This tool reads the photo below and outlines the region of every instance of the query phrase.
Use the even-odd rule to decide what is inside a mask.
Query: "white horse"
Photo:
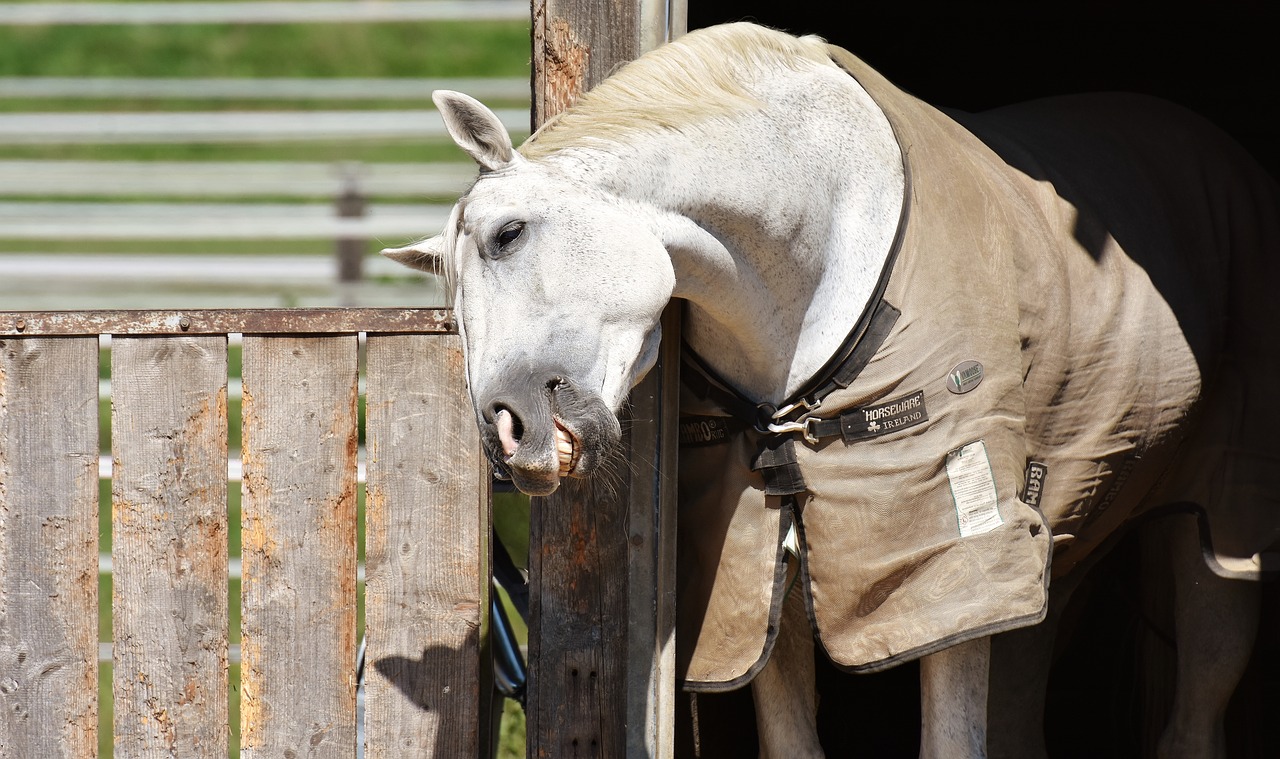
[[[832,659],[856,672],[921,659],[922,757],[1047,755],[1038,726],[1055,618],[1067,588],[1118,527],[1158,502],[1204,502],[1225,493],[1253,519],[1252,536],[1275,545],[1277,496],[1270,476],[1258,475],[1234,490],[1219,479],[1276,452],[1252,446],[1277,413],[1259,408],[1243,433],[1227,419],[1255,389],[1251,372],[1279,369],[1275,336],[1244,321],[1275,308],[1164,296],[1174,275],[1135,252],[1138,222],[1106,212],[1087,219],[1077,196],[1108,200],[1089,180],[1059,185],[1055,170],[1074,162],[1068,123],[1101,112],[1088,101],[1071,101],[1065,119],[1043,104],[1005,112],[1002,122],[940,112],[896,90],[843,50],[755,26],[735,23],[693,33],[626,66],[516,150],[496,115],[466,94],[438,90],[433,97],[455,142],[479,164],[480,178],[457,204],[442,235],[386,254],[409,266],[442,272],[451,286],[472,400],[488,454],[526,494],[549,494],[565,476],[590,477],[620,440],[616,414],[658,354],[660,313],[673,297],[687,303],[683,337],[701,372],[699,445],[681,453],[682,497],[715,503],[692,522],[730,530],[721,549],[737,563],[722,572],[704,568],[702,638],[735,651],[722,662],[700,648],[686,664],[693,684],[754,689],[762,757],[817,757],[811,624]],[[1161,756],[1223,756],[1221,715],[1251,650],[1257,603],[1253,584],[1236,578],[1258,577],[1269,554],[1247,546],[1205,568],[1193,520],[1183,519],[1172,542],[1180,642],[1200,634],[1200,644],[1179,647],[1180,686]],[[1247,168],[1249,200],[1220,184],[1209,192],[1215,220],[1235,225],[1234,244],[1261,248],[1275,241],[1275,191]],[[926,528],[944,533],[867,582],[843,607],[840,559],[827,548],[848,537],[860,552]],[[1205,290],[1277,274],[1274,259],[1252,274],[1240,270],[1249,252],[1222,255],[1218,235],[1182,227],[1193,214],[1176,213],[1157,241],[1199,245],[1205,251],[1192,282]],[[797,533],[804,590],[786,601],[774,562],[783,537]],[[1265,362],[1219,379],[1219,356]],[[1132,128],[1105,138],[1109,146],[1148,142]],[[1203,171],[1185,140],[1169,160]],[[1042,165],[1038,148],[1063,149],[1064,164]],[[749,592],[723,589],[730,573],[751,578]],[[1142,102],[1162,131],[1172,110]],[[1047,230],[1072,229],[1070,242],[1051,242]],[[745,609],[754,630],[725,621]],[[880,561],[843,560],[850,574]],[[1014,559],[984,558],[1003,545]],[[1136,203],[1129,185],[1115,205]]]

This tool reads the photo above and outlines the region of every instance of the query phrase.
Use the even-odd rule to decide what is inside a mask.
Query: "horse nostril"
[[[523,436],[523,426],[520,419],[507,407],[495,404],[493,417],[501,444],[505,455],[509,457],[515,453]]]

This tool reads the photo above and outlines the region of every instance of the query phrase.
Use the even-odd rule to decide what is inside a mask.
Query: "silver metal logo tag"
[[[968,360],[956,365],[947,376],[947,389],[954,394],[964,394],[976,388],[981,382],[984,376],[983,364],[975,360]]]

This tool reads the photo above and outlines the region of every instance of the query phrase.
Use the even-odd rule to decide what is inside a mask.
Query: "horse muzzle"
[[[555,491],[564,476],[589,477],[620,441],[620,426],[616,417],[597,394],[579,390],[569,379],[557,374],[531,381],[525,388],[513,388],[486,401],[481,408],[481,435],[487,454],[497,469],[510,476],[517,488],[529,495],[545,496]]]

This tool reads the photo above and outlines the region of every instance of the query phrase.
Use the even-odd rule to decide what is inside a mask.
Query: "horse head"
[[[454,207],[449,223],[439,236],[383,254],[408,266],[443,274],[448,284],[462,341],[468,387],[487,454],[524,493],[549,495],[564,476],[588,477],[620,442],[618,415],[628,393],[654,363],[660,338],[659,317],[675,286],[671,261],[642,208],[581,182],[556,167],[522,157],[495,113],[461,92],[438,91],[432,95],[453,140],[479,164],[479,178]]]

